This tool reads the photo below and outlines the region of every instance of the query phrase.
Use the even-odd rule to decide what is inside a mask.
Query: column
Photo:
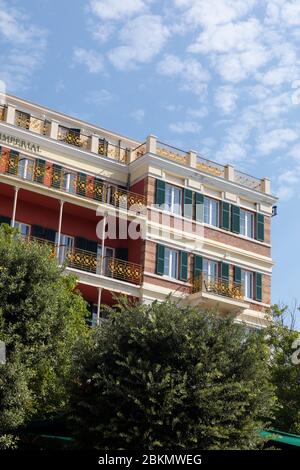
[[[105,249],[105,230],[107,218],[107,212],[105,212],[103,216],[102,235],[101,254],[102,260],[101,258],[100,269],[100,275],[103,275],[104,267]]]
[[[97,310],[97,326],[99,326],[100,322],[100,314],[101,302],[102,292],[102,288],[98,288],[98,293]]]
[[[57,140],[59,140],[58,139],[59,121],[55,120],[51,120],[50,137],[51,138]]]
[[[15,224],[16,213],[17,207],[18,195],[19,189],[20,188],[16,187],[14,189],[14,197],[13,210],[11,222],[11,227],[14,228]]]
[[[226,165],[225,168],[225,179],[229,180],[230,181],[234,181],[235,179],[235,171],[233,166],[231,165]]]
[[[16,109],[15,105],[9,104],[8,103],[7,108],[6,121],[8,124],[15,125],[15,119]]]
[[[98,154],[99,141],[99,137],[96,134],[92,134],[91,139],[91,152]]]
[[[151,153],[156,154],[157,141],[157,137],[153,135],[149,135],[147,138],[146,143],[146,153]]]
[[[59,220],[58,229],[57,246],[57,259],[59,260],[60,253],[61,235],[62,220],[63,214],[64,201],[62,200],[60,200],[60,205]]]
[[[192,168],[196,168],[197,166],[197,153],[194,151],[192,150],[188,152],[188,166],[190,166]]]

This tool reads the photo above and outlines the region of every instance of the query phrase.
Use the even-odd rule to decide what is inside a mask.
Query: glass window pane
[[[167,184],[166,186],[165,195],[165,204],[166,210],[167,210],[171,211],[172,203],[172,193],[171,186]]]
[[[170,277],[175,278],[176,280],[177,276],[177,252],[176,252],[173,250],[171,250],[171,268]]]
[[[210,203],[209,205],[209,200],[208,198],[204,198],[204,223],[209,224],[210,222],[209,211]]]
[[[218,226],[218,202],[213,200],[211,200],[211,225]]]

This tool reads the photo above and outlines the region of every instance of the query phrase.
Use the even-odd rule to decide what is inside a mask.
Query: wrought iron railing
[[[220,177],[224,178],[225,176],[225,167],[222,165],[199,156],[198,155],[196,166],[198,170]]]
[[[143,143],[134,149],[132,151],[132,161],[133,161],[144,155],[146,152],[146,144],[145,142]]]
[[[6,107],[5,105],[0,105],[0,121],[5,121]]]
[[[156,151],[157,155],[158,155],[164,158],[186,165],[187,163],[187,152],[159,141],[157,141],[157,146]]]
[[[239,171],[235,171],[234,177],[234,181],[239,184],[257,191],[261,191],[263,190],[262,186],[262,182],[260,179]]]
[[[91,136],[86,135],[81,132],[77,132],[76,130],[65,127],[60,125],[58,131],[58,140],[77,147],[81,148],[85,150],[90,150],[91,148]]]
[[[104,272],[110,277],[117,279],[122,280],[136,284],[141,284],[142,276],[142,269],[140,265],[126,261],[114,258],[103,258],[104,266]]]
[[[15,124],[19,127],[29,130],[35,133],[37,133],[41,135],[50,135],[50,128],[51,124],[50,121],[41,119],[30,115],[30,114],[22,112],[23,111],[16,111],[15,120]]]
[[[129,160],[130,149],[122,147],[120,146],[122,145],[115,145],[111,143],[104,139],[99,139],[98,148],[98,154],[102,156],[105,156],[109,158],[117,161],[121,163],[128,164]]]
[[[146,210],[146,199],[144,195],[131,192],[105,182],[93,176],[81,173],[77,173],[71,172],[67,169],[43,160],[30,158],[29,160],[33,166],[30,172],[25,174],[21,163],[24,158],[20,159],[16,153],[12,152],[8,149],[2,149],[2,153],[0,157],[0,172],[5,174],[17,176],[18,178],[51,187],[70,194],[75,194],[81,197],[111,205],[117,208],[143,214]],[[68,187],[66,184],[64,176],[70,173],[74,174],[74,178]]]
[[[238,300],[242,300],[244,297],[244,284],[236,282],[230,279],[219,277],[212,276],[208,276],[203,273],[193,278],[192,282],[192,286],[191,293],[202,292],[212,293],[213,294],[232,298]]]

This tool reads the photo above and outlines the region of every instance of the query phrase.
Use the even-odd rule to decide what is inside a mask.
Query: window
[[[16,221],[14,225],[14,227],[18,229],[20,233],[23,238],[29,238],[30,234],[30,225],[23,223],[21,223]]]
[[[34,161],[30,159],[26,158],[22,158],[19,160],[18,171],[18,176],[25,179],[32,181],[33,180],[34,172]]]
[[[166,184],[165,195],[165,208],[170,212],[177,215],[181,215],[182,213],[182,190],[179,188],[175,186],[168,184]]]
[[[213,199],[206,197],[204,197],[204,223],[214,226],[218,226],[219,224],[219,202]]]
[[[165,249],[164,264],[164,275],[174,279],[178,279],[178,252],[174,250],[170,249],[166,247]]]
[[[242,283],[244,286],[244,294],[245,298],[249,299],[253,299],[253,279],[254,281],[253,273],[250,273],[252,272],[242,270],[241,275]]]
[[[245,210],[241,209],[240,212],[240,234],[250,238],[254,238],[254,215],[252,212]]]
[[[65,260],[68,253],[73,250],[74,244],[74,237],[69,236],[64,234],[61,234],[60,240],[59,255],[59,264],[63,264]],[[58,233],[56,233],[56,243],[58,243]]]
[[[218,263],[214,261],[205,259],[203,259],[203,271],[206,279],[212,281],[216,280],[218,277]]]
[[[65,171],[63,175],[63,189],[70,193],[75,193],[76,174],[71,172]]]
[[[104,256],[105,256],[104,260],[103,275],[107,276],[111,276],[111,271],[109,268],[109,263],[110,259],[115,257],[115,252],[114,248],[108,247],[104,247]],[[100,263],[97,263],[97,271],[96,269],[97,274],[100,274],[101,270],[100,260],[102,255],[102,246],[98,244],[97,251],[97,259]]]

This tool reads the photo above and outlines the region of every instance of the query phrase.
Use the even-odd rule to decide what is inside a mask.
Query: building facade
[[[273,264],[271,254],[271,226],[272,208],[277,199],[270,193],[270,180],[261,180],[238,171],[230,165],[224,166],[201,157],[194,151],[184,151],[161,142],[152,134],[142,143],[12,96],[4,95],[0,108],[0,222],[18,228],[26,241],[35,240],[49,245],[60,263],[65,265],[66,272],[75,273],[78,279],[78,287],[89,304],[95,322],[99,320],[107,305],[114,305],[115,295],[122,294],[149,304],[156,299],[160,301],[170,294],[182,304],[202,307],[217,308],[221,314],[233,313],[236,319],[258,327],[266,325],[265,312],[271,301],[271,276]]]

